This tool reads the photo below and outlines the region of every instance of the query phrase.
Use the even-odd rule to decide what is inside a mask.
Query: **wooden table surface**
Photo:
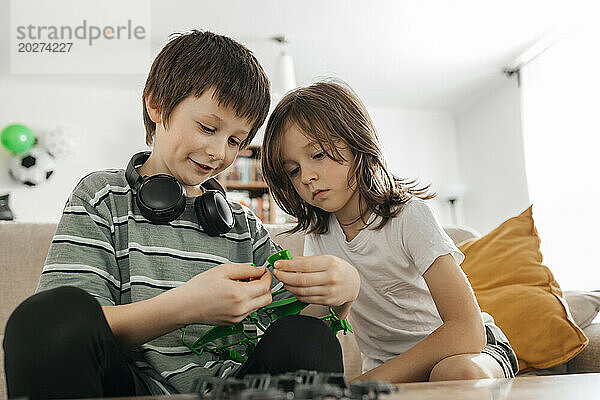
[[[564,400],[589,400],[600,399],[600,373],[521,377],[514,379],[496,379],[432,382],[401,384],[398,392],[380,397],[381,400],[472,400],[537,400],[541,399]],[[195,394],[181,394],[173,396],[135,397],[130,400],[148,400],[152,399],[161,400],[188,400],[199,399]]]
[[[419,400],[457,399],[466,400],[474,399],[491,400],[531,400],[535,399],[570,400],[585,400],[600,399],[600,373],[580,374],[541,376],[521,377],[514,379],[495,379],[455,381],[400,384],[401,390],[392,395],[381,397],[386,399]]]

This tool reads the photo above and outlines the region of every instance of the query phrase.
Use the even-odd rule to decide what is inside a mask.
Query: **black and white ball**
[[[28,186],[36,186],[42,184],[53,174],[55,166],[54,158],[46,151],[38,147],[33,147],[26,153],[13,156],[10,163],[9,172],[12,178]]]

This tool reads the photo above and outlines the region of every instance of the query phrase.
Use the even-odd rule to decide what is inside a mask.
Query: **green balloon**
[[[13,124],[5,127],[0,135],[1,142],[4,147],[13,153],[18,154],[24,153],[32,147],[35,142],[35,137],[30,128],[20,124]]]

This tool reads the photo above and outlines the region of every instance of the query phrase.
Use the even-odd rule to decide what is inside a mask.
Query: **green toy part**
[[[296,315],[309,305],[293,297],[275,301],[249,315],[240,323],[230,326],[216,326],[212,328],[192,343],[185,341],[185,329],[180,329],[182,333],[181,338],[182,343],[196,354],[201,355],[205,350],[218,355],[220,359],[244,362],[255,347],[262,335],[252,336],[247,334],[244,330],[244,324],[255,324],[263,333],[267,330],[258,317],[260,311],[269,318],[269,323],[273,322],[278,318],[287,315]],[[348,322],[337,317],[332,307],[329,307],[329,314],[319,319],[329,323],[330,329],[336,334],[340,331],[353,333],[351,326]],[[242,334],[244,338],[236,342],[218,346],[210,344],[215,340],[237,334]],[[289,250],[283,250],[272,255],[266,260],[272,268],[276,260],[283,259],[292,260]],[[241,353],[230,348],[237,345],[245,345],[245,351]],[[274,296],[286,290],[282,288],[273,293]]]
[[[35,136],[29,127],[19,124],[13,124],[5,127],[0,134],[0,140],[3,146],[14,154],[19,154],[24,153],[30,149],[35,143]]]
[[[283,250],[273,254],[267,258],[267,261],[273,268],[276,261],[281,259],[290,260],[292,259],[291,253],[287,250]]]

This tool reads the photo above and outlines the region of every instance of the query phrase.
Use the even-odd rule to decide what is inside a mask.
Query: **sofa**
[[[11,221],[0,221],[0,342],[3,338],[6,321],[17,305],[35,292],[43,264],[56,227],[54,223],[23,223]],[[600,323],[589,324],[583,331],[589,339],[587,346],[576,356],[566,363],[544,371],[535,371],[539,374],[563,373],[600,372]],[[342,345],[346,377],[351,378],[361,373],[361,356],[356,342],[351,334],[345,335],[340,333],[339,338]],[[290,226],[276,225],[266,225],[267,228],[276,242],[290,250],[292,254],[302,254],[304,236],[300,232],[289,236],[280,234]],[[446,231],[456,244],[477,236],[473,230],[463,227],[445,227]],[[0,347],[0,399],[6,398],[3,351]]]

